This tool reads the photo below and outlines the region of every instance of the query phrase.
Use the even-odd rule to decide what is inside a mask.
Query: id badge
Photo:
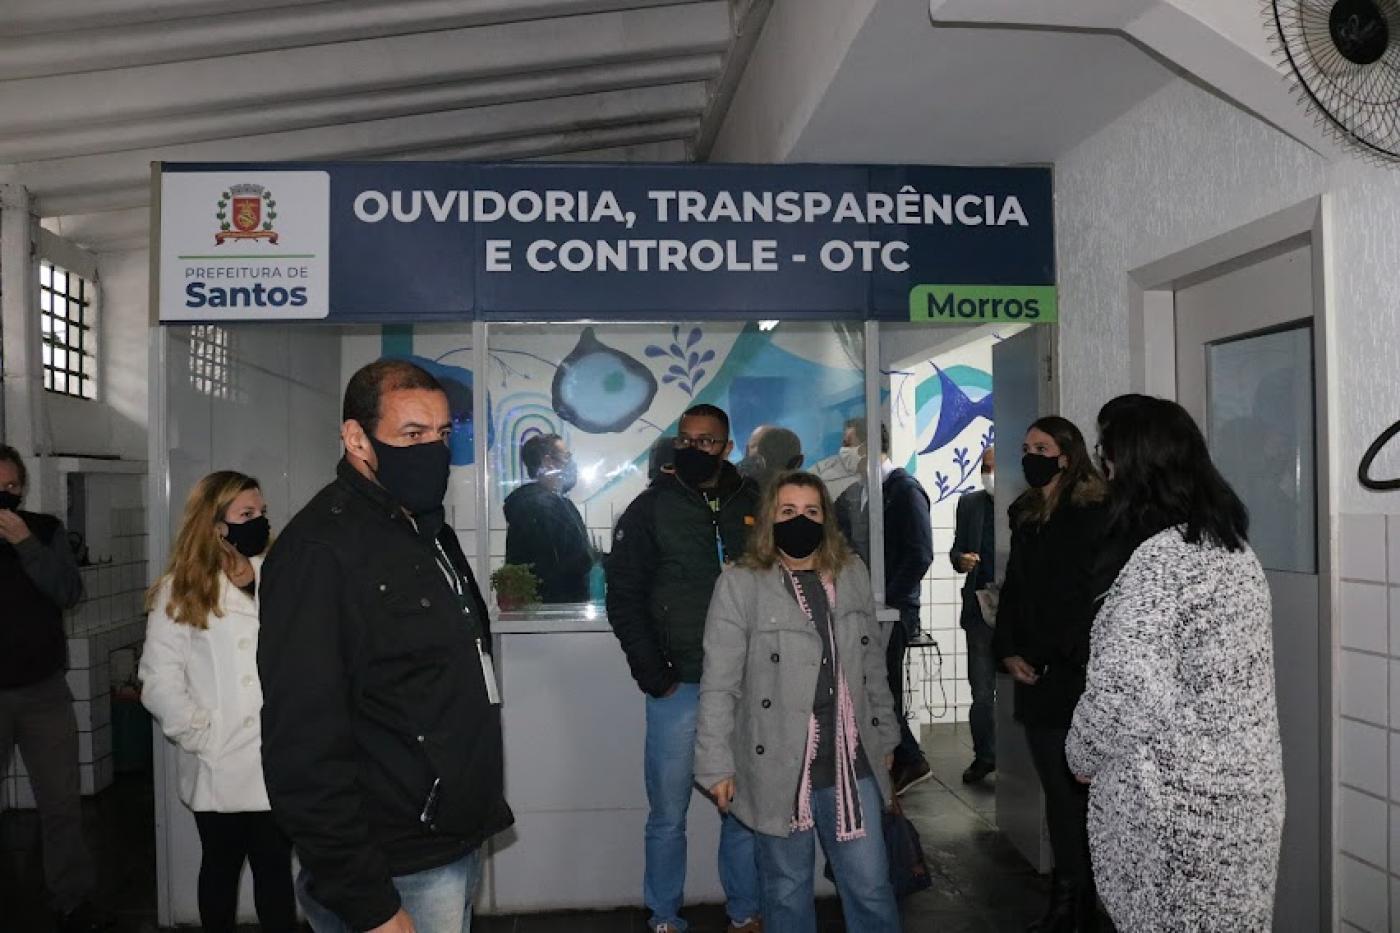
[[[493,705],[501,705],[501,700],[498,684],[491,655],[484,650],[481,639],[476,639],[476,645],[482,669],[483,677],[489,701]]]

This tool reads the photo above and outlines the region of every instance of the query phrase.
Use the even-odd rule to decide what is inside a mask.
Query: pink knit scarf
[[[836,766],[837,842],[845,842],[863,838],[866,834],[858,789],[857,767],[859,740],[852,701],[842,659],[837,651],[834,624],[836,593],[833,580],[827,574],[822,574],[822,584],[827,596],[828,611],[824,620],[817,620],[799,582],[794,575],[782,568],[801,609],[815,625],[825,624],[834,659],[837,694],[835,725],[836,729]],[[815,824],[812,809],[812,769],[820,741],[820,724],[813,713],[809,719],[807,742],[795,816],[790,824],[793,831],[813,830]]]

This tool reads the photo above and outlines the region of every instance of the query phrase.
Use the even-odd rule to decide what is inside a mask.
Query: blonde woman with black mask
[[[833,504],[821,480],[810,472],[779,475],[767,492],[747,551],[739,566],[724,573],[717,583],[706,622],[695,757],[695,776],[719,806],[756,832],[762,886],[764,933],[816,933],[813,881],[814,851],[818,839],[833,869],[847,928],[865,933],[899,933],[900,921],[888,869],[881,814],[892,799],[888,768],[899,734],[885,670],[887,632],[877,622],[868,571],[849,551],[833,520]]]
[[[148,624],[140,668],[143,702],[178,747],[177,770],[181,800],[193,811],[203,848],[197,902],[205,933],[232,933],[235,928],[240,878],[245,860],[252,864],[256,908],[262,929],[268,933],[289,933],[296,928],[290,843],[273,822],[262,774],[260,716],[262,697],[256,661],[258,633],[257,582],[270,536],[265,504],[257,480],[230,470],[206,475],[190,494],[167,571],[147,594]]]

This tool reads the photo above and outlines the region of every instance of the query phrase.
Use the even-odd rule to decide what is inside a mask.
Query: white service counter
[[[641,905],[644,856],[643,835],[647,812],[643,775],[645,727],[644,695],[636,687],[621,649],[601,610],[585,606],[561,610],[506,615],[493,624],[496,664],[502,688],[506,794],[516,816],[515,828],[494,839],[477,909],[484,914],[579,908],[605,908]],[[696,791],[690,812],[686,904],[719,903],[724,899],[717,868],[719,817],[712,803]]]
[[[620,646],[600,608],[578,605],[567,610],[506,615],[493,624],[497,669],[502,688],[506,796],[517,818],[514,828],[494,840],[476,907],[481,914],[641,906],[644,862],[643,834],[648,811],[644,785],[645,697],[635,685]],[[689,815],[686,905],[724,902],[718,871],[719,817],[713,803],[696,790]],[[817,895],[835,894],[834,887],[821,875],[822,855],[817,851]]]

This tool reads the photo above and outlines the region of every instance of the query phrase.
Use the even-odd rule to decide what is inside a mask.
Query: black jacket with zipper
[[[450,864],[514,822],[504,798],[500,707],[490,702],[478,647],[491,649],[488,612],[453,531],[436,518],[424,518],[421,532],[384,490],[341,461],[337,480],[319,492],[283,531],[264,564],[260,595],[259,669],[264,697],[262,720],[263,769],[274,815],[291,838],[311,879],[311,894],[355,929],[369,929],[388,921],[401,905],[391,878]],[[438,544],[465,584],[465,596],[460,598],[437,559]]]
[[[704,627],[713,588],[722,570],[721,547],[724,562],[733,563],[742,556],[758,513],[759,489],[726,461],[722,465],[717,487],[705,491],[718,499],[721,508],[715,512],[700,491],[688,487],[672,474],[663,473],[629,505],[616,525],[611,552],[606,562],[608,619],[624,650],[634,679],[643,692],[660,698],[677,682],[698,683],[701,678]]]

